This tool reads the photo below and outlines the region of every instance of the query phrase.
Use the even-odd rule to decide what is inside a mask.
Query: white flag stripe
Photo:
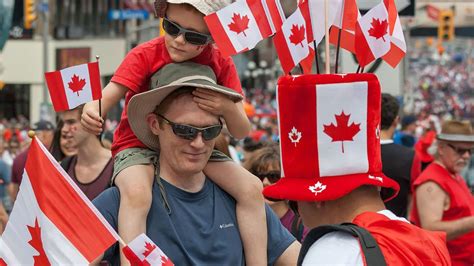
[[[259,41],[263,39],[258,26],[254,17],[250,9],[245,0],[240,0],[220,10],[216,13],[234,48],[237,53],[242,51],[245,49],[251,49],[255,47]],[[235,22],[233,20],[234,14],[240,15],[242,19],[245,15],[249,19],[248,28],[244,32],[240,33],[230,30],[228,25]],[[237,9],[240,12],[236,12]]]
[[[123,242],[117,232],[113,229],[109,223],[102,215],[77,185],[65,171],[58,163],[53,164],[53,165],[56,169],[58,171],[81,198],[86,205],[92,210],[97,217],[113,236],[120,241]],[[38,142],[39,145],[44,153],[48,158],[48,159],[53,162],[57,161],[54,158],[41,142]]]
[[[359,21],[360,26],[370,49],[375,58],[379,58],[386,54],[390,49],[390,37],[388,25],[388,13],[385,6],[383,2],[382,2],[373,8],[368,11]],[[378,19],[381,23],[385,21],[387,24],[387,30],[384,36],[380,38],[375,38],[369,34],[369,30],[373,27],[372,23],[374,19]]]
[[[70,109],[74,108],[85,102],[93,101],[91,84],[89,76],[88,64],[83,64],[63,69],[60,71],[62,78],[68,104]],[[73,77],[74,75],[78,77],[78,81],[83,79],[85,81],[85,85],[81,90],[77,92],[73,92],[69,87],[69,83],[73,81]]]
[[[321,176],[329,176],[342,175],[350,173],[366,173],[368,170],[367,139],[367,100],[368,86],[367,82],[355,82],[353,83],[321,84],[316,86],[317,96],[316,95],[317,129],[319,170]],[[360,124],[360,131],[354,136],[353,141],[338,141],[332,142],[332,138],[324,132],[324,125],[328,125],[332,124],[339,127],[336,121],[336,115],[340,115],[343,110],[345,115],[350,115],[347,127],[353,123]],[[344,145],[344,153],[342,153],[342,145]],[[329,100],[327,99],[337,99],[337,101]]]
[[[288,47],[294,63],[297,64],[302,60],[308,56],[309,52],[306,33],[306,28],[305,21],[302,14],[299,8],[282,24],[282,31],[287,41]],[[304,35],[304,40],[297,44],[292,43],[290,37],[293,34],[291,29],[295,26],[299,27],[304,27],[303,33]]]
[[[312,25],[313,32],[313,36],[317,44],[319,44],[323,38],[326,32],[325,27],[325,0],[306,0],[309,1],[309,6]],[[341,12],[342,0],[332,0],[327,2],[329,5],[328,11],[329,10],[327,22],[328,21],[327,27],[332,27],[330,26],[336,23],[337,12]]]
[[[81,265],[88,265],[88,262],[59,230],[41,211],[39,207],[29,179],[28,173],[25,170],[20,187],[21,192],[15,202],[14,209],[27,210],[29,211],[12,211],[9,222],[3,236],[4,244],[9,243],[9,249],[15,251],[16,260],[25,265],[34,265],[34,256],[40,255],[38,251],[30,244],[28,243],[32,238],[28,227],[35,227],[36,220],[41,231],[41,239],[44,251],[49,261],[53,265],[68,264],[77,264],[77,262],[82,261]],[[10,265],[10,258],[6,257],[5,261]]]
[[[403,32],[400,22],[400,19],[398,15],[397,18],[395,25],[394,30],[391,37],[391,41],[402,50],[405,51],[407,49]]]

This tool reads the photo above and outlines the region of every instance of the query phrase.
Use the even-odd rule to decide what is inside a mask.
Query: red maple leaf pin
[[[337,126],[332,123],[329,125],[324,125],[324,130],[322,131],[332,138],[332,142],[341,141],[342,145],[342,151],[344,154],[344,141],[353,141],[353,137],[360,131],[360,123],[355,125],[354,121],[351,125],[348,125],[350,114],[346,115],[343,110],[340,115],[335,115],[336,122]]]
[[[243,33],[245,37],[246,35],[245,30],[248,29],[249,19],[247,15],[243,16],[237,13],[233,13],[232,22],[228,25],[229,29],[230,30],[235,32],[238,34]]]
[[[376,39],[383,38],[381,39],[385,42],[384,36],[387,34],[388,27],[388,23],[387,20],[381,20],[373,18],[371,23],[372,27],[368,31],[370,36],[375,37]]]
[[[36,218],[34,227],[30,226],[27,225],[27,228],[30,234],[32,239],[28,242],[39,254],[40,255],[33,256],[34,260],[34,265],[39,265],[43,266],[43,265],[47,266],[51,265],[51,264],[48,259],[44,250],[42,241],[41,236],[41,229],[39,226],[38,221]]]
[[[86,84],[85,79],[79,79],[79,76],[78,76],[74,74],[70,82],[68,82],[68,85],[71,90],[76,93],[77,93],[77,96],[79,96],[79,91],[81,91],[85,85]]]
[[[168,258],[165,256],[161,256],[161,260],[162,264],[160,265],[165,266],[174,266],[173,262]]]
[[[152,243],[145,242],[145,251],[143,252],[143,256],[148,257],[148,255],[150,255],[153,251],[154,250],[156,249],[156,245],[150,244]]]
[[[301,44],[301,47],[303,47],[303,42],[305,39],[305,28],[303,25],[299,26],[297,24],[293,24],[291,30],[291,35],[289,36],[290,42],[294,44],[295,45]]]

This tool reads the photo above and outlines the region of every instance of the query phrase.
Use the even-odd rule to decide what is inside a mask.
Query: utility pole
[[[43,20],[43,30],[42,34],[43,46],[43,71],[45,74],[48,70],[49,62],[49,5],[48,0],[41,0],[39,8],[41,12]],[[48,120],[51,121],[52,117],[51,107],[48,100],[48,89],[45,80],[43,82],[43,97],[42,102],[40,108],[40,119]]]

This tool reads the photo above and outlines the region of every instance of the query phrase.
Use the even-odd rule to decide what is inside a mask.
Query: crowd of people
[[[105,120],[99,114],[99,103],[95,101],[58,114],[56,123],[41,120],[30,126],[25,118],[0,121],[0,232],[4,230],[11,207],[18,195],[28,151],[28,130],[32,130],[77,185],[126,243],[145,232],[177,265],[266,265],[323,264],[360,265],[409,264],[432,265],[469,265],[474,263],[474,199],[461,174],[468,166],[474,147],[474,133],[471,123],[460,120],[473,117],[472,87],[474,80],[467,68],[471,58],[454,59],[436,66],[420,63],[414,66],[422,75],[415,91],[413,110],[401,108],[398,99],[382,92],[376,76],[358,74],[351,78],[367,83],[367,95],[360,93],[360,86],[352,86],[341,76],[334,77],[330,84],[345,84],[329,90],[312,75],[283,79],[278,91],[283,95],[277,104],[274,89],[242,88],[236,70],[231,60],[223,57],[215,46],[209,45],[210,37],[203,16],[222,8],[223,2],[188,0],[160,1],[155,5],[157,15],[163,17],[165,35],[138,46],[129,53],[104,89],[101,110],[104,115],[125,96],[124,108],[120,122]],[[116,265],[129,259],[118,242],[96,260]],[[326,114],[335,110],[333,106],[343,106],[335,114],[336,126],[329,121],[320,131],[313,123],[327,118]],[[316,114],[299,114],[301,106],[316,110]],[[314,103],[315,93],[332,101]],[[350,112],[360,120],[349,125]],[[299,89],[298,97],[290,97],[295,86]],[[339,131],[345,120],[348,133]],[[277,108],[281,119],[277,121]],[[305,115],[315,118],[309,121]]]

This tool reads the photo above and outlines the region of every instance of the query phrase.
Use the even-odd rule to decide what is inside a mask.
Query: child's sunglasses
[[[173,133],[177,136],[187,140],[194,140],[200,132],[202,134],[202,138],[207,141],[211,140],[217,137],[220,133],[222,129],[222,124],[219,120],[220,124],[219,125],[215,125],[203,128],[198,128],[193,126],[175,123],[169,120],[160,114],[156,114],[160,117],[168,124],[171,126]]]
[[[176,37],[182,34],[183,34],[185,40],[189,43],[196,45],[204,45],[209,43],[212,42],[212,36],[210,35],[201,33],[183,28],[179,25],[165,17],[164,19],[163,17],[163,28],[166,33],[174,37]]]

